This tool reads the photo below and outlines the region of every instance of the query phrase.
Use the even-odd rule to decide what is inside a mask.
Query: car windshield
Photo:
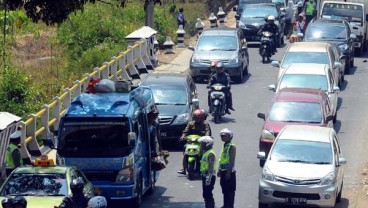
[[[128,134],[130,131],[128,121],[103,120],[105,121],[81,121],[77,122],[73,121],[65,121],[60,129],[61,137],[59,138],[58,153],[64,157],[122,157],[127,156],[130,152],[130,146],[128,142]]]
[[[252,5],[246,5],[243,10],[241,17],[244,18],[264,18],[267,16],[272,15],[276,17],[279,15],[275,6],[259,5],[254,4]]]
[[[188,97],[185,86],[178,86],[162,85],[160,86],[151,86],[151,87],[156,105],[186,105],[188,102]]]
[[[53,174],[51,173],[47,174],[33,173],[35,174],[29,173],[13,173],[9,178],[4,186],[0,196],[12,195],[35,196],[64,196],[68,195],[68,188],[65,174]]]
[[[283,60],[281,66],[282,68],[286,68],[289,67],[290,64],[297,63],[308,63],[325,64],[329,64],[329,58],[327,52],[287,52],[284,59]]]
[[[280,162],[289,162],[302,163],[323,164],[332,164],[333,160],[332,151],[330,143],[322,142],[310,141],[298,140],[278,139],[275,143],[272,148],[270,156],[270,160]]]
[[[272,3],[275,3],[278,7],[282,8],[286,6],[285,4],[285,0],[272,0]]]
[[[234,36],[221,36],[215,35],[217,36],[208,35],[210,36],[202,36],[199,40],[197,47],[197,50],[202,51],[233,51],[237,50],[238,43],[237,42],[237,38]]]
[[[275,102],[272,106],[270,111],[269,118],[270,121],[289,122],[293,122],[314,123],[320,123],[322,119],[322,112],[321,107],[319,103],[303,102]]]
[[[347,33],[346,28],[342,25],[335,25],[327,24],[315,25],[311,24],[308,28],[305,35],[305,40],[322,40],[335,39],[339,39],[343,40],[347,39]]]
[[[358,5],[349,5],[338,3],[327,3],[323,5],[322,13],[322,17],[324,18],[339,19],[344,19],[350,22],[362,22],[364,13],[363,14],[363,10],[362,6]]]
[[[320,89],[325,91],[329,90],[328,89],[327,77],[324,75],[302,74],[285,74],[281,79],[279,83],[279,89],[288,88],[303,88],[316,89]]]

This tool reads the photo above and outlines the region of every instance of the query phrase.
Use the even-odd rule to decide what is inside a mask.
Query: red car
[[[325,92],[321,90],[300,88],[284,88],[277,93],[272,100],[272,103],[270,108],[268,114],[258,113],[257,116],[265,120],[260,139],[259,146],[260,151],[268,153],[275,139],[284,126],[291,124],[309,125],[329,127],[333,128],[333,118],[331,106],[328,97]],[[260,166],[265,162],[260,159]]]

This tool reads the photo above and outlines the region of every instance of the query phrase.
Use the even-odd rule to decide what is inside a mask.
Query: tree
[[[35,22],[42,21],[48,25],[59,24],[66,20],[71,13],[79,11],[83,11],[85,4],[89,3],[93,3],[100,2],[110,4],[115,4],[124,8],[129,0],[3,0],[3,7],[10,10],[14,10],[19,9],[23,7],[27,15],[31,20]],[[153,12],[153,9],[151,9],[150,5],[161,4],[161,0],[141,0],[144,4],[145,11],[149,12]],[[146,13],[146,23],[147,25],[149,22],[147,18],[151,15]]]

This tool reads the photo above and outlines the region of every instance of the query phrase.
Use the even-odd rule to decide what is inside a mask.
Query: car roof
[[[315,41],[317,42],[296,42],[290,45],[287,51],[290,52],[326,52],[328,47],[330,46],[330,43],[324,42],[319,42]]]
[[[234,28],[222,27],[220,28],[210,28],[206,29],[202,32],[201,36],[216,36],[220,35],[221,36],[236,36],[237,34],[241,29],[238,28]]]
[[[321,142],[330,143],[330,135],[332,131],[335,131],[331,128],[327,127],[314,126],[304,125],[286,125],[280,133],[277,138],[279,140],[297,140],[310,141]]]
[[[323,98],[327,96],[326,95],[324,91],[316,89],[302,88],[283,88],[276,94],[273,100],[273,102],[303,102],[318,103],[322,103]]]
[[[342,19],[337,19],[323,18],[319,18],[317,19],[316,19],[309,24],[313,24],[324,23],[329,23],[334,24],[332,23],[338,24],[342,24],[346,21]]]
[[[48,167],[28,166],[21,166],[23,167],[19,167],[13,172],[16,173],[35,174],[35,173],[44,174],[66,174],[69,168],[70,169],[73,167],[61,166]]]
[[[189,75],[181,73],[156,73],[152,74],[149,74],[146,78],[142,83],[141,85],[143,86],[162,85],[172,85],[183,86],[187,86],[187,80],[189,77]]]
[[[293,63],[292,65],[291,63],[284,73],[285,74],[301,74],[320,75],[326,75],[326,69],[327,71],[329,66],[326,64],[305,63],[304,63]]]

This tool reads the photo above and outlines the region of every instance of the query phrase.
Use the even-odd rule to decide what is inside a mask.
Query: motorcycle
[[[262,59],[262,63],[266,63],[266,59],[268,63],[269,61],[270,63],[270,59],[272,55],[271,46],[273,40],[272,39],[273,34],[269,32],[265,31],[266,32],[262,32],[262,36],[260,41],[260,45],[259,54],[261,55]]]
[[[227,87],[221,84],[217,83],[209,87],[212,90],[210,94],[210,113],[214,118],[215,124],[220,123],[221,119],[221,117],[225,115],[226,113],[226,102],[225,95],[226,97],[224,90]]]
[[[198,141],[198,139],[202,136],[196,135],[188,135],[184,138],[187,140],[187,143],[185,147],[185,156],[186,154],[188,159],[187,164],[188,178],[189,180],[193,180],[195,176],[200,174],[200,163],[201,157],[200,144]]]

